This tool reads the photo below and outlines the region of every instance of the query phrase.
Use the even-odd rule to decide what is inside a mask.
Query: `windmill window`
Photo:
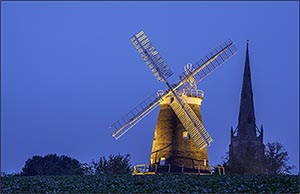
[[[188,132],[189,131],[183,131],[183,139],[188,140],[190,138]]]
[[[170,97],[170,101],[173,102],[174,100],[173,96],[171,99]]]
[[[166,159],[165,157],[161,157],[160,160],[160,165],[165,165]]]

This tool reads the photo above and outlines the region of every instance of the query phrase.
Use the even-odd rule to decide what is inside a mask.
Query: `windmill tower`
[[[173,74],[171,70],[144,32],[142,31],[129,38],[158,81],[165,82],[168,88],[167,90],[161,90],[153,94],[111,126],[116,131],[112,134],[114,138],[118,139],[153,110],[160,105],[160,110],[155,131],[150,162],[152,165],[150,171],[161,172],[165,172],[167,165],[167,172],[183,172],[184,167],[189,170],[200,170],[200,167],[207,170],[207,153],[206,146],[212,142],[212,139],[202,123],[200,112],[200,105],[203,98],[203,92],[197,89],[197,83],[235,54],[237,51],[232,41],[228,41],[222,44],[208,55],[196,63],[187,65],[184,72],[179,78],[178,84],[170,84],[167,79]],[[153,168],[155,165],[155,171]]]
[[[207,149],[206,147],[199,149],[195,143],[190,137],[189,133],[182,124],[172,109],[171,104],[174,95],[171,94],[160,101],[160,109],[155,129],[150,160],[150,164],[153,165],[172,164],[172,169],[169,171],[175,172],[179,172],[184,169],[185,172],[194,170],[191,169],[198,169],[204,172],[209,171]],[[178,91],[182,97],[190,107],[192,111],[196,114],[197,118],[202,122],[202,118],[200,112],[200,106],[205,93],[197,88],[197,84],[195,79],[193,76],[186,85],[184,89]],[[191,63],[184,68],[186,74],[194,70]]]

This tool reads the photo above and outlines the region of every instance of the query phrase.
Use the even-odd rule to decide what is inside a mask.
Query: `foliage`
[[[131,167],[130,158],[130,154],[123,155],[117,154],[119,155],[109,155],[108,159],[107,159],[103,156],[101,156],[97,162],[93,161],[92,162],[88,164],[86,163],[82,164],[82,167],[85,175],[93,175],[112,174],[127,174],[131,173],[132,165]]]
[[[83,173],[80,162],[77,160],[64,155],[60,156],[58,156],[55,154],[50,154],[43,157],[41,156],[34,156],[26,161],[25,165],[22,170],[21,175],[25,176],[44,175],[82,175]]]
[[[274,143],[267,143],[266,146],[265,154],[266,156],[266,172],[269,174],[290,174],[290,172],[293,167],[287,164],[289,159],[288,153],[283,146],[283,145],[277,142],[272,142]]]
[[[100,158],[98,162],[94,162],[93,164],[95,168],[95,173],[96,175],[103,174],[126,174],[131,173],[131,169],[130,156],[129,154],[124,155],[117,154],[119,155],[109,155],[108,161],[104,156],[100,157]]]
[[[85,163],[81,164],[81,167],[83,170],[84,175],[95,175],[95,164],[97,164],[93,161],[90,163]]]
[[[263,192],[274,193],[299,193],[299,175],[208,175],[204,176],[198,175],[174,175],[169,174],[165,175],[146,175],[142,176],[120,175],[79,176],[36,176],[26,177],[22,176],[1,178],[1,193],[15,193],[19,192],[28,193],[63,193],[67,192],[74,193],[126,193],[130,192],[135,193],[145,193],[149,192],[164,193],[203,193],[207,192],[212,193],[259,193]]]
[[[220,157],[222,158],[222,166],[226,168],[228,167],[229,163],[229,152],[226,152],[224,156]]]

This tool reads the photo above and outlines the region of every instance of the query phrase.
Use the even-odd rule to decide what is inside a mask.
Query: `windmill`
[[[189,64],[184,67],[184,72],[179,77],[178,83],[170,84],[167,79],[173,74],[173,72],[142,30],[130,38],[132,43],[146,63],[158,81],[165,83],[169,87],[165,90],[159,90],[146,99],[123,117],[111,126],[115,130],[112,135],[117,140],[140,121],[145,117],[159,105],[161,107],[156,127],[150,160],[151,165],[155,165],[155,171],[157,171],[157,166],[168,166],[168,172],[172,171],[177,172],[184,167],[191,170],[196,169],[200,170],[207,167],[207,154],[206,147],[213,141],[207,130],[203,127],[200,111],[200,105],[204,94],[203,91],[197,90],[197,83],[204,78],[236,53],[236,49],[233,42],[229,40],[225,42],[211,52],[205,57],[193,64]]]

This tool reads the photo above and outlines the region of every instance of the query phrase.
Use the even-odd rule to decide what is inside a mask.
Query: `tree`
[[[131,172],[130,154],[127,154],[123,156],[119,154],[117,155],[109,155],[108,161],[104,156],[100,157],[100,158],[98,162],[93,162],[93,164],[95,168],[95,174],[127,174]]]
[[[77,160],[64,155],[60,156],[58,156],[55,154],[50,154],[43,157],[41,156],[34,156],[26,161],[25,165],[22,169],[21,175],[25,176],[44,175],[81,175],[83,174],[83,170],[79,161]]]
[[[288,174],[292,173],[290,172],[293,168],[292,166],[288,165],[288,162],[289,158],[288,153],[285,149],[281,143],[277,142],[272,142],[274,143],[267,143],[266,146],[265,154],[266,156],[266,173],[269,174]]]

